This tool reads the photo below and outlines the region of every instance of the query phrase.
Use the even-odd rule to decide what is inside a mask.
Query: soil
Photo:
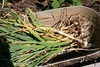
[[[94,0],[94,2],[92,2],[89,0],[82,0],[83,7],[84,6],[85,6],[93,9],[99,13],[100,15],[100,0]]]
[[[53,7],[51,5],[52,2],[49,0],[7,0],[10,2],[5,6],[8,7],[11,9],[14,9],[15,11],[22,12],[26,9],[24,8],[30,7],[28,8],[32,9],[33,12],[43,11],[46,10],[47,7],[49,7],[49,9],[53,9]],[[100,14],[100,0],[95,0],[92,2],[89,0],[81,0],[83,6],[85,6],[93,9]],[[72,5],[72,1],[70,0],[65,0],[65,2],[60,5],[60,9],[62,7],[69,7],[70,5],[71,3]],[[2,3],[0,0],[0,5]]]
[[[8,6],[11,8],[12,8],[19,11],[23,11],[24,9],[28,7],[32,9],[33,11],[34,12],[41,11],[45,10],[49,5],[50,9],[52,9],[51,3],[53,3],[49,0],[8,0],[9,2]],[[96,11],[100,14],[100,0],[95,0],[92,2],[89,0],[81,0],[83,5],[84,6],[94,9]],[[61,4],[60,8],[61,7],[66,7],[70,6],[71,2],[72,4],[71,0],[65,0],[65,2]]]

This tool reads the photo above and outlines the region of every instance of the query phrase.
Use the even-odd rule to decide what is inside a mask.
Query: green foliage
[[[66,0],[58,0],[59,3],[62,3]]]
[[[81,0],[72,0],[72,6],[82,6],[82,4]]]
[[[56,0],[54,0],[52,4],[53,8],[58,8],[60,5],[60,3]]]
[[[61,6],[60,5],[66,0],[50,0],[53,1],[51,5],[52,5],[53,8],[57,8]]]
[[[27,8],[26,11],[26,12],[30,17],[35,27],[36,26],[41,26],[41,24],[37,18],[36,20],[36,18],[31,10]],[[34,18],[34,19],[33,20],[33,18]]]
[[[54,8],[59,8],[64,1],[65,3],[65,0],[50,0],[52,1],[51,6]],[[81,0],[71,0],[72,3],[69,5],[74,6],[82,6],[82,4]],[[50,9],[48,6],[46,9]],[[92,1],[93,1],[94,0],[92,0]]]

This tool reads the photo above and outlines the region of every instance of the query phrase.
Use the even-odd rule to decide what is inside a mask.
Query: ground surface
[[[53,3],[49,0],[8,0],[10,4],[7,5],[12,8],[17,10],[22,11],[27,7],[31,8],[34,12],[45,10],[49,5],[50,9],[52,9],[51,3]],[[86,6],[95,10],[100,14],[100,0],[95,0],[92,2],[89,0],[81,0],[81,1],[84,7],[85,6]],[[64,0],[66,1],[59,6],[61,7],[65,7],[68,6],[66,7],[70,6],[71,2],[72,4],[72,0]]]

